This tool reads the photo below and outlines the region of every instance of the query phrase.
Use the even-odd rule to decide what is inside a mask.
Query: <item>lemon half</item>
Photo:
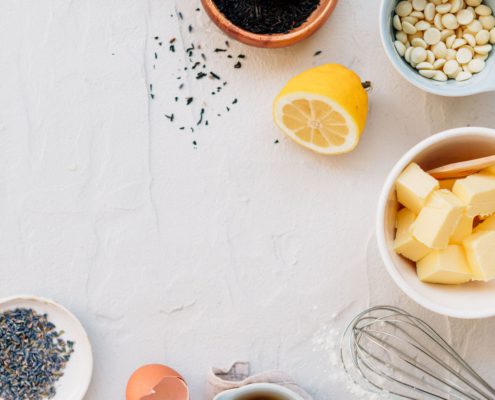
[[[358,143],[365,126],[368,109],[368,95],[361,82],[360,78],[352,71],[338,64],[327,64],[305,71],[290,80],[275,99],[273,106],[273,112],[275,123],[292,139],[305,147],[322,154],[339,154],[348,152],[354,149]]]

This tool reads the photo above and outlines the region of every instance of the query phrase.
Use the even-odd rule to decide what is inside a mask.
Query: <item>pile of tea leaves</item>
[[[224,76],[225,69],[229,68],[233,71],[241,71],[247,60],[247,56],[224,38],[221,42],[203,41],[201,35],[196,35],[196,28],[193,24],[197,17],[177,9],[169,17],[177,20],[181,32],[179,37],[162,37],[158,34],[152,35],[152,67],[161,77],[160,62],[163,58],[168,65],[172,56],[183,64],[173,76],[177,85],[174,92],[161,93],[169,97],[169,107],[163,114],[164,118],[177,127],[178,131],[196,134],[202,128],[207,128],[213,118],[220,118],[237,106],[240,101],[236,93],[229,89],[229,83]],[[149,80],[149,95],[151,100],[157,99],[159,87]],[[194,121],[184,120],[181,116],[183,108],[190,108]],[[192,141],[194,148],[198,147],[198,142],[195,137]],[[213,96],[217,100],[211,107],[210,100]],[[195,8],[194,14],[202,13],[202,9]],[[202,89],[198,90],[197,84],[202,84]],[[154,74],[149,75],[152,79]]]
[[[260,34],[275,34],[286,33],[302,25],[319,5],[321,0],[213,0],[216,6],[233,24],[249,32]]]

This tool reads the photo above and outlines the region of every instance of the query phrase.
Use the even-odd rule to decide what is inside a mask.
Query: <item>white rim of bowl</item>
[[[276,394],[284,394],[294,398],[296,400],[302,400],[299,394],[285,387],[275,383],[262,382],[260,383],[254,383],[250,384],[237,388],[233,388],[218,394],[213,400],[221,399],[224,394],[236,393],[243,394],[249,394],[255,392],[259,390],[267,389],[268,390],[272,389],[276,391],[275,395]]]
[[[402,291],[414,301],[420,305],[436,313],[456,318],[465,319],[475,319],[486,318],[495,316],[495,310],[488,312],[483,312],[471,311],[468,313],[437,304],[415,291],[407,282],[398,271],[396,266],[390,258],[386,243],[385,232],[385,212],[390,193],[398,176],[414,157],[434,144],[442,141],[448,138],[460,137],[469,134],[484,136],[491,138],[495,140],[495,129],[476,127],[461,127],[440,132],[420,142],[414,146],[399,159],[387,177],[379,198],[376,225],[377,240],[380,254],[382,259],[389,274]]]
[[[34,295],[22,294],[24,295],[17,295],[0,298],[0,305],[11,302],[22,301],[22,300],[33,301],[37,303],[43,303],[48,304],[60,310],[70,319],[75,323],[84,335],[86,340],[89,347],[90,367],[90,373],[88,378],[81,393],[81,399],[84,399],[89,389],[91,383],[93,372],[94,364],[93,351],[91,342],[87,333],[84,327],[77,317],[67,308],[51,299]]]

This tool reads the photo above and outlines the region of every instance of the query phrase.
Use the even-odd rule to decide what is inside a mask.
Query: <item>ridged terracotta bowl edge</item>
[[[286,34],[256,34],[242,29],[235,25],[224,16],[217,8],[213,0],[201,0],[203,6],[208,15],[217,26],[229,36],[241,42],[252,46],[264,48],[279,48],[289,46],[297,43],[307,38],[316,32],[328,19],[333,12],[339,0],[323,0],[316,10],[312,14],[304,24]]]

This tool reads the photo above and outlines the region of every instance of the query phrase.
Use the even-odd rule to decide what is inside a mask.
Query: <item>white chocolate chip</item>
[[[456,13],[462,8],[463,4],[463,0],[451,0],[452,7],[450,11],[450,12],[454,14]]]
[[[442,23],[441,20],[442,15],[440,14],[436,14],[434,18],[434,23],[435,27],[439,30],[443,30],[445,28]]]
[[[412,0],[412,6],[414,10],[419,11],[423,11],[425,8],[427,4],[427,1],[425,0]]]
[[[485,67],[485,63],[483,60],[477,59],[473,59],[468,65],[469,71],[472,73],[477,73],[481,72],[484,68]]]
[[[473,20],[467,27],[467,28],[470,32],[475,33],[475,34],[483,29],[482,25],[481,24],[478,20]]]
[[[445,59],[448,61],[450,60],[454,60],[456,59],[457,51],[452,49],[447,49],[446,55]]]
[[[452,76],[452,75],[456,74],[459,69],[459,63],[455,60],[450,60],[446,62],[443,68],[443,72],[448,76]]]
[[[480,15],[481,16],[487,16],[492,14],[492,12],[491,8],[486,5],[482,4],[478,6],[475,9],[476,14]]]
[[[412,11],[413,9],[412,4],[408,1],[400,1],[397,5],[395,10],[396,14],[400,16],[401,17],[405,17],[409,15]]]
[[[433,66],[435,70],[442,69],[446,62],[446,59],[440,58],[442,59],[437,59],[433,64]]]
[[[467,5],[472,7],[476,7],[480,5],[482,1],[483,0],[466,0]]]
[[[410,16],[408,16],[401,19],[402,23],[407,22],[408,22],[413,25],[415,25],[419,20],[418,18]]]
[[[444,14],[449,13],[452,7],[453,6],[449,3],[446,3],[436,6],[436,9],[437,13],[442,14]]]
[[[416,65],[416,69],[423,70],[429,69],[427,70],[433,70],[433,65],[430,63],[426,62],[422,62]]]
[[[403,21],[402,24],[402,28],[405,33],[409,35],[415,34],[417,31],[417,30],[414,25],[406,21]]]
[[[456,50],[463,46],[467,43],[466,40],[462,39],[460,39],[456,38],[453,43],[451,47],[452,49]]]
[[[399,55],[402,57],[404,56],[406,51],[406,47],[403,43],[399,41],[395,41],[394,44],[395,47]]]
[[[441,38],[441,33],[438,29],[434,28],[430,28],[424,32],[424,39],[426,43],[430,45],[434,45],[439,42],[440,42]]]
[[[430,22],[432,22],[436,14],[435,5],[431,3],[428,3],[424,11],[425,19]]]
[[[465,64],[469,63],[472,59],[473,58],[473,54],[471,50],[466,47],[463,47],[458,50],[456,57],[457,62],[460,64]]]
[[[397,15],[396,14],[393,18],[393,26],[396,31],[401,31],[402,29],[402,25],[400,17]]]
[[[490,33],[486,30],[482,30],[476,34],[476,44],[479,45],[484,45],[489,43],[490,39]]]
[[[479,20],[483,28],[488,31],[495,27],[495,17],[492,15],[488,15],[490,16],[481,16],[480,15]]]
[[[396,39],[400,41],[405,44],[408,40],[407,34],[402,31],[396,33]]]
[[[430,28],[431,26],[432,25],[428,22],[423,20],[421,21],[420,21],[415,24],[415,28],[419,31],[424,31]]]
[[[495,28],[490,30],[490,42],[491,44],[495,44]]]
[[[488,54],[492,49],[492,45],[488,44],[484,45],[474,47],[474,51],[479,54]]]
[[[427,59],[426,61],[431,64],[433,64],[434,63],[436,58],[434,54],[431,50],[427,50]]]
[[[447,50],[447,47],[444,42],[438,42],[438,43],[432,46],[432,50],[436,58],[445,58]]]
[[[468,25],[473,21],[474,17],[470,11],[465,9],[458,11],[457,15],[456,16],[457,20],[460,25]]]
[[[409,63],[411,62],[411,54],[413,49],[415,48],[411,47],[408,47],[406,51],[404,56],[405,60]]]
[[[449,29],[445,29],[441,31],[441,41],[443,42],[447,41],[445,40],[450,36],[455,35],[455,31]]]
[[[419,73],[423,76],[427,78],[431,79],[435,76],[438,71],[426,69],[424,70],[419,70]]]
[[[488,57],[488,54],[483,54],[485,55],[479,54],[475,54],[473,58],[473,59],[477,59],[481,60],[486,61]]]
[[[450,13],[449,13],[442,15],[442,23],[445,28],[450,29],[457,29],[457,28],[459,25],[459,23],[455,15]]]
[[[451,35],[446,39],[445,43],[447,47],[448,48],[452,48],[453,45],[456,39],[456,35]]]
[[[464,71],[459,72],[456,77],[455,79],[459,82],[468,80],[472,77],[472,73],[468,71]]]
[[[416,64],[418,64],[426,60],[427,56],[426,50],[420,47],[414,47],[411,54],[411,61],[415,63]]]
[[[436,71],[434,76],[433,77],[434,80],[444,82],[448,80],[448,78],[446,74],[441,71]]]
[[[469,33],[465,33],[463,36],[463,37],[470,46],[472,47],[476,46],[477,42],[475,36]]]
[[[419,38],[415,38],[411,40],[411,45],[414,47],[421,47],[425,49],[428,47],[426,43],[423,39]]]
[[[413,11],[410,15],[410,17],[414,17],[419,19],[417,20],[423,20],[424,18],[424,13],[420,11]]]

